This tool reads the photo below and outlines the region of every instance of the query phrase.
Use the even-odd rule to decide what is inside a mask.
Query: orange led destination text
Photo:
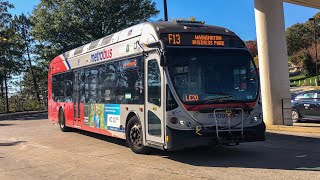
[[[199,96],[197,95],[187,95],[186,97],[186,101],[198,101],[199,100]]]
[[[222,36],[206,35],[195,35],[194,38],[194,40],[192,40],[192,45],[197,45],[214,46],[223,46],[225,45],[225,41],[224,41]]]
[[[169,44],[180,45],[181,41],[181,39],[180,34],[168,34],[168,38]]]

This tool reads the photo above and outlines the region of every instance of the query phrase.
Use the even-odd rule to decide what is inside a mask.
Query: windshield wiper
[[[224,96],[218,97],[216,98],[212,98],[206,99],[202,101],[199,102],[201,103],[205,103],[213,101],[229,100],[235,100],[233,95],[226,95]],[[230,98],[232,99],[229,99]]]
[[[222,92],[211,92],[205,91],[207,92],[203,92],[207,94],[218,95],[227,95],[231,96],[231,94],[229,94]]]

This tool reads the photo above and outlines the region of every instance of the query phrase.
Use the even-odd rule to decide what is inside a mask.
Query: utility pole
[[[320,85],[319,84],[318,68],[318,60],[317,45],[317,22],[315,18],[310,18],[309,20],[314,22],[314,33],[315,49],[315,53],[316,69],[316,77],[317,75],[316,79],[317,83],[316,81],[316,86]]]
[[[164,0],[163,4],[164,2],[164,17],[165,19],[163,20],[168,21],[168,17],[167,6],[167,0]]]

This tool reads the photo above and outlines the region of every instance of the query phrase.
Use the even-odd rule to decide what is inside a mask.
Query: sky
[[[195,1],[189,0],[167,0],[169,21],[171,19],[185,18],[187,19],[193,16],[198,20],[205,21],[207,24],[225,27],[233,31],[240,36],[243,40],[255,40],[256,36],[254,10],[254,0],[199,0]],[[296,23],[303,23],[320,11],[320,10],[300,6],[286,3],[284,4],[285,16],[285,24],[287,28]],[[9,2],[15,5],[15,9],[9,11],[15,14],[22,14],[20,13],[30,14],[35,6],[41,1],[39,0],[9,0]],[[161,10],[157,17],[152,18],[152,20],[164,19],[163,16],[163,0],[152,0],[157,3],[157,9]]]

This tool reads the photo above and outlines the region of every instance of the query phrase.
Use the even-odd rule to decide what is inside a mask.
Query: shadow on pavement
[[[14,146],[24,142],[27,142],[25,141],[15,141],[15,142],[1,143],[0,142],[0,147],[3,146]]]
[[[126,144],[125,140],[117,138],[104,135],[94,133],[86,131],[85,131],[78,129],[74,129],[73,131],[82,135],[83,135],[97,139],[109,142],[115,144],[123,146],[126,146]]]
[[[244,143],[237,146],[200,147],[176,151],[169,151],[153,150],[149,156],[159,156],[178,162],[195,166],[214,167],[226,167],[224,168],[232,167],[270,169],[293,170],[297,170],[320,171],[320,138],[315,138],[271,133],[267,133],[267,140],[263,142]],[[126,147],[126,143],[125,140],[115,138],[80,130],[75,130],[77,133]]]
[[[217,167],[233,167],[252,168],[271,169],[294,170],[301,170],[320,171],[320,139],[316,138],[303,137],[270,133],[267,136],[267,141],[263,142],[246,143],[231,147],[229,146],[203,147],[172,152],[166,152],[156,151],[155,153],[171,160],[196,166]]]
[[[13,126],[15,124],[1,124],[0,122],[0,127],[5,126]]]
[[[40,113],[36,113],[24,114],[20,114],[22,115],[16,114],[11,116],[7,116],[1,117],[0,115],[0,121],[7,121],[24,120],[47,120],[48,116],[48,113],[46,112],[42,112]]]

